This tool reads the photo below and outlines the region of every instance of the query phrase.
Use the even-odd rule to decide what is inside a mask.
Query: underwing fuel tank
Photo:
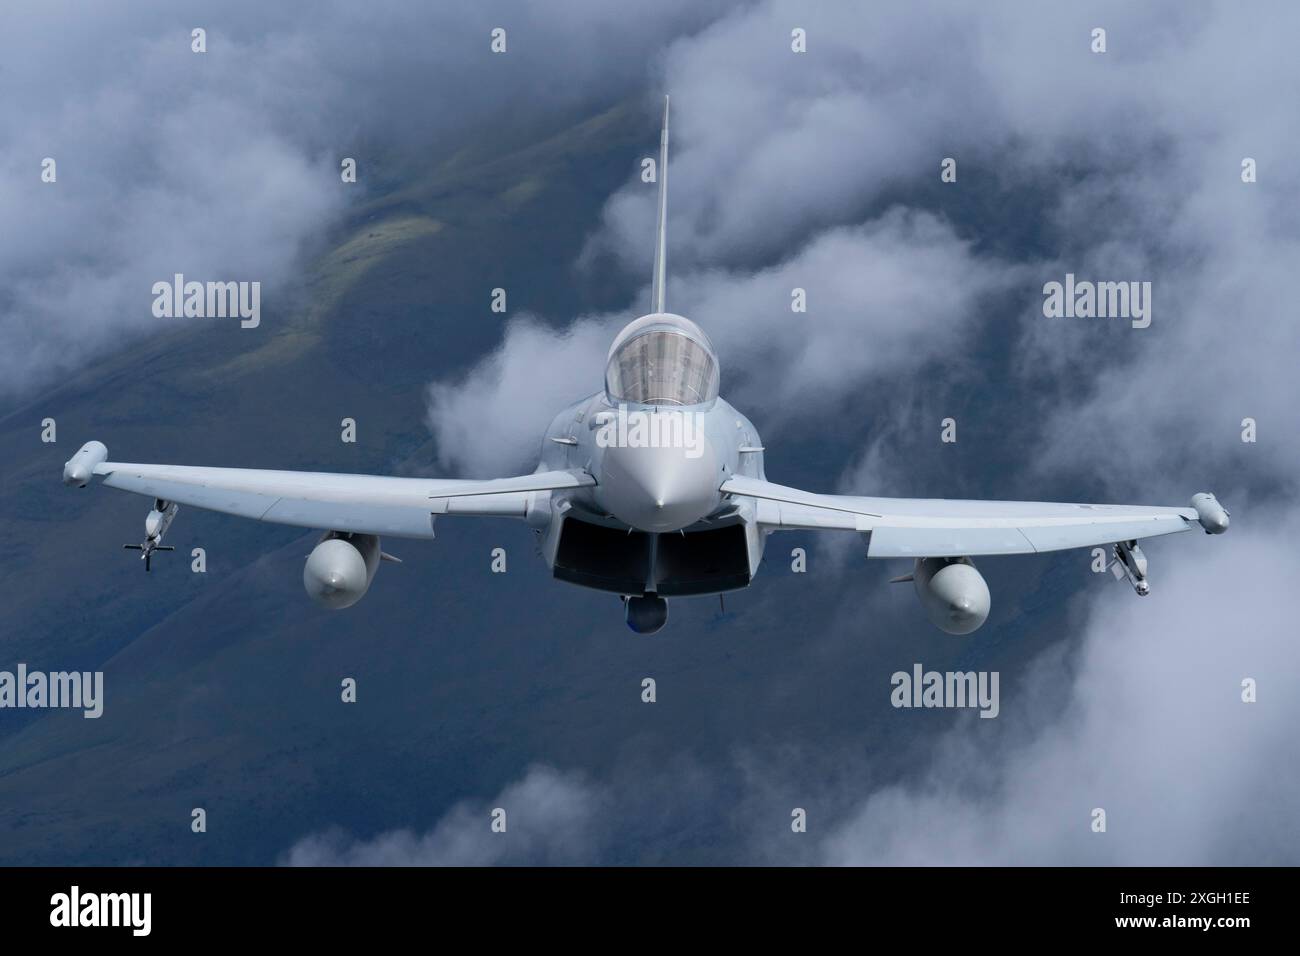
[[[991,596],[986,582],[968,557],[954,558],[929,558],[917,559],[913,575],[915,588],[924,610],[933,624],[944,632],[954,635],[966,635],[974,632],[985,622],[991,610]]]
[[[309,596],[320,605],[333,610],[350,607],[364,596],[372,582],[381,557],[379,538],[374,535],[329,533],[316,546],[306,560],[303,575],[304,586]]]

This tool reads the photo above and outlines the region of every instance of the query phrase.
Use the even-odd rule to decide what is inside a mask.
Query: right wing
[[[720,485],[723,492],[755,499],[758,523],[766,528],[843,529],[869,533],[868,558],[947,557],[1031,553],[1102,545],[1185,531],[1197,526],[1226,529],[1226,512],[1211,498],[1204,518],[1197,507],[1173,507],[1059,503],[865,497],[815,494],[753,478],[733,476]],[[1223,513],[1221,528],[1213,509]]]
[[[595,485],[594,479],[584,471],[553,471],[503,479],[477,481],[111,462],[106,460],[108,450],[99,442],[90,442],[64,467],[65,483],[85,486],[92,474],[102,476],[105,485],[149,497],[266,522],[324,530],[432,539],[434,516],[445,514],[525,517],[531,493]]]

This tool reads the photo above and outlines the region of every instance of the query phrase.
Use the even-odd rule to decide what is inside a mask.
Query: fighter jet
[[[1112,552],[1111,570],[1145,596],[1150,588],[1139,540],[1201,527],[1210,535],[1226,532],[1230,515],[1212,494],[1196,494],[1186,507],[865,497],[810,492],[766,481],[763,444],[752,422],[719,395],[720,363],[710,339],[696,323],[667,309],[665,300],[668,179],[668,102],[666,97],[657,171],[658,200],[651,311],[628,324],[615,338],[608,352],[604,388],[560,411],[544,434],[538,467],[530,474],[493,480],[432,479],[110,462],[104,443],[89,441],[64,465],[63,482],[83,488],[97,475],[104,484],[153,498],[142,550],[147,563],[180,504],[324,532],[305,562],[303,581],[309,596],[329,609],[349,608],[365,595],[383,559],[380,537],[433,538],[437,521],[466,515],[522,519],[540,539],[540,551],[556,579],[620,596],[628,626],[637,633],[654,633],[666,624],[670,597],[723,593],[748,587],[758,570],[768,535],[782,530],[843,530],[860,533],[868,558],[913,560],[912,571],[893,580],[912,582],[928,618],[947,634],[971,634],[990,614],[990,593],[972,558],[1104,546]]]

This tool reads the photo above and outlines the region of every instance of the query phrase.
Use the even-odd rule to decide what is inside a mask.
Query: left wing
[[[1228,514],[1211,495],[1197,494],[1188,508],[1064,503],[887,498],[815,494],[753,478],[733,476],[721,484],[722,493],[755,499],[758,524],[770,529],[843,529],[869,533],[868,558],[947,557],[1031,553],[1096,546],[1185,531],[1199,525],[1209,533],[1220,533],[1228,527]]]
[[[486,515],[525,517],[532,492],[582,487],[596,482],[584,471],[553,471],[503,479],[476,481],[110,462],[102,442],[88,442],[64,467],[64,482],[84,487],[94,475],[102,476],[105,485],[166,501],[278,524],[346,532],[432,539],[434,517],[441,514]]]

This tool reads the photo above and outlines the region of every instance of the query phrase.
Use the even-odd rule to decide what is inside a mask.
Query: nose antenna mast
[[[666,227],[668,176],[667,172],[669,129],[669,96],[665,95],[663,122],[661,134],[660,153],[657,171],[658,189],[657,229],[652,286],[652,312],[661,313],[665,311],[666,255]]]

